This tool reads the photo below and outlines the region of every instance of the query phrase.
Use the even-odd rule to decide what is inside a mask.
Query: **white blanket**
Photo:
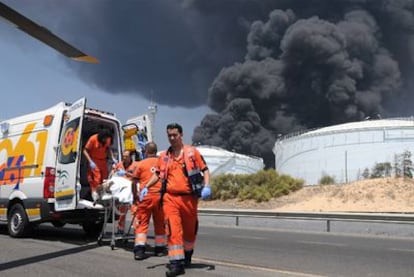
[[[126,178],[117,176],[113,176],[109,179],[114,183],[110,186],[110,192],[111,190],[112,197],[117,198],[119,202],[132,204],[133,200],[133,196],[131,187],[132,183],[131,181]]]

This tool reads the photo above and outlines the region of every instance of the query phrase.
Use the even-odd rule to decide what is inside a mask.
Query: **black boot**
[[[142,260],[146,258],[145,251],[145,246],[139,245],[138,246],[134,246],[133,253],[134,251],[134,259],[137,260]]]
[[[190,251],[186,251],[184,252],[185,256],[184,263],[185,267],[190,267],[191,265],[191,259],[193,254],[193,250],[188,250]]]
[[[159,257],[163,256],[166,256],[167,255],[167,251],[165,246],[156,246],[154,249],[154,255]]]
[[[184,261],[182,260],[172,260],[168,266],[167,265],[168,270],[166,272],[166,276],[168,277],[172,277],[185,274],[184,265]]]

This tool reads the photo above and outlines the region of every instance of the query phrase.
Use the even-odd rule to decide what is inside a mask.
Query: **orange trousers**
[[[91,191],[94,191],[101,183],[102,185],[103,180],[108,178],[108,172],[107,161],[105,160],[95,160],[96,167],[93,171],[91,168],[88,168],[88,181],[90,185]]]
[[[183,260],[185,256],[183,251],[191,251],[194,247],[198,227],[197,212],[198,200],[193,194],[185,195],[176,195],[165,193],[163,200],[163,209],[167,228],[166,232],[168,237],[168,253],[170,261],[177,260]]]
[[[137,202],[137,215],[138,223],[134,230],[135,236],[135,245],[140,245],[145,246],[147,239],[147,234],[151,217],[152,216],[154,225],[155,241],[155,247],[164,247],[166,244],[164,218],[163,212],[159,205],[160,197],[159,193],[148,193],[145,197],[142,202]]]

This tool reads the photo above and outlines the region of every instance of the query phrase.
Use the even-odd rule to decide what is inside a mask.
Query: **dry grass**
[[[236,200],[218,201],[200,201],[200,207],[211,208],[257,209],[268,209],[278,211],[318,211],[325,212],[329,211],[376,212],[414,212],[414,179],[405,179],[385,178],[383,179],[372,179],[346,184],[307,186],[289,195],[280,197],[264,203],[256,203],[253,201],[240,201]]]

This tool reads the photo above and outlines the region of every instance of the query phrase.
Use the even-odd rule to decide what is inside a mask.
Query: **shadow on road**
[[[215,265],[209,264],[197,263],[193,263],[188,267],[185,269],[205,269],[206,271],[210,271],[215,270]],[[147,269],[151,269],[155,268],[160,267],[162,266],[167,268],[169,264],[167,263],[160,263],[162,264],[157,264],[150,266],[147,267]]]
[[[73,254],[85,251],[99,247],[97,244],[88,244],[90,245],[86,245],[73,248],[69,249],[62,250],[45,254],[17,260],[0,264],[0,271],[2,271],[17,267],[22,266],[29,264],[32,264],[47,260],[52,259],[59,257]]]

